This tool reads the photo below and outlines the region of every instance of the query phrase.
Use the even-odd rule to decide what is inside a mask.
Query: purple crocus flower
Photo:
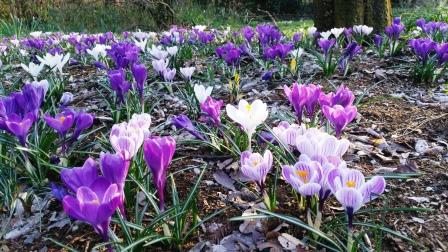
[[[325,58],[326,58],[329,52],[332,48],[335,45],[336,41],[334,38],[330,39],[322,39],[324,38],[320,39],[319,38],[318,43],[319,46],[322,50]]]
[[[348,225],[350,229],[352,228],[353,214],[361,208],[366,203],[376,198],[384,192],[386,184],[385,179],[381,176],[375,176],[365,183],[365,177],[359,170],[351,169],[335,169],[329,172],[328,179],[329,185],[336,198],[345,209],[348,217]]]
[[[153,182],[157,188],[157,192],[159,197],[159,209],[163,212],[165,208],[164,203],[164,193],[166,181],[166,177],[169,165],[174,155],[176,147],[176,143],[174,139],[170,135],[165,137],[155,137],[149,138],[145,140],[143,145],[144,153],[144,158],[153,175]]]
[[[31,114],[33,113],[27,113],[23,118],[16,114],[10,114],[4,122],[6,127],[8,131],[17,137],[19,141],[22,146],[26,146],[26,142],[28,133],[35,120],[33,115]]]
[[[394,17],[393,21],[394,22],[392,23],[397,25],[401,23],[401,17]]]
[[[350,42],[343,51],[342,56],[342,57],[347,58],[350,60],[352,60],[354,56],[355,56],[361,52],[362,51],[362,47],[356,42]]]
[[[116,92],[118,100],[119,103],[123,103],[126,95],[130,87],[130,84],[126,81],[125,77],[126,77],[124,69],[121,68],[117,70],[110,70],[108,73],[109,80],[111,85],[111,88]]]
[[[64,183],[72,192],[76,192],[79,187],[85,186],[90,187],[98,177],[98,166],[96,162],[92,158],[88,158],[84,163],[82,167],[66,168],[62,169],[61,174],[61,179]]]
[[[144,85],[146,81],[147,77],[147,70],[144,64],[133,64],[132,69],[131,67],[132,73],[132,74],[136,82],[136,88],[138,91],[140,98],[140,100],[143,100]]]
[[[243,36],[248,43],[251,43],[253,38],[255,34],[255,32],[253,28],[249,26],[247,26],[243,28],[242,27],[241,31],[243,35]]]
[[[315,110],[315,106],[317,105],[321,92],[321,87],[313,84],[308,84],[307,86],[306,84],[307,91],[307,95],[305,103],[305,107],[307,114],[308,118],[312,119],[314,115]]]
[[[285,85],[284,90],[285,94],[289,101],[293,106],[297,117],[299,122],[299,124],[302,120],[302,118],[303,108],[307,100],[308,94],[308,90],[305,85],[300,84],[300,86],[297,82],[293,84],[292,89]]]
[[[385,30],[386,35],[392,40],[397,40],[399,39],[401,34],[405,28],[405,27],[403,24],[399,23],[398,24],[394,23],[391,25],[386,27]]]
[[[184,129],[191,134],[197,138],[201,140],[205,140],[204,136],[198,132],[193,124],[189,118],[185,115],[178,115],[180,116],[175,116],[171,119],[171,123],[178,129]]]
[[[207,115],[211,122],[216,126],[220,126],[221,124],[221,119],[220,117],[221,113],[221,109],[223,105],[223,101],[221,100],[217,101],[215,100],[210,96],[208,96],[206,100],[202,103],[200,105],[201,111],[206,115]]]
[[[267,24],[259,24],[261,25],[257,25],[256,30],[258,34],[259,43],[264,47],[273,45],[279,42],[282,36],[281,33],[276,26]]]
[[[263,74],[262,79],[262,80],[266,81],[271,79],[273,75],[273,72],[271,71],[267,71]]]
[[[108,56],[114,60],[116,69],[124,68],[128,68],[138,61],[138,60],[140,49],[139,47],[132,43],[126,42],[120,42],[112,45],[110,49],[107,50],[107,52]]]
[[[440,66],[447,62],[448,62],[448,43],[442,43],[438,45],[437,46],[435,49],[437,55],[438,61],[438,62]]]
[[[339,139],[343,130],[348,124],[349,123],[354,120],[357,114],[357,108],[354,106],[350,106],[344,107],[340,105],[335,105],[332,107],[324,105],[322,108],[322,111],[324,115],[327,119],[332,125],[335,130],[337,139],[338,137]]]
[[[424,18],[419,18],[421,19],[416,20],[416,25],[421,28],[423,29],[424,25],[425,27],[426,22]]]
[[[75,192],[77,196],[66,195],[63,199],[63,207],[65,212],[72,218],[84,221],[92,225],[96,232],[101,235],[105,242],[109,241],[108,230],[111,218],[120,202],[121,193],[118,188],[117,184],[111,184],[107,179],[100,177],[95,180],[90,187],[86,186],[80,186]]]
[[[119,190],[121,195],[120,202],[118,206],[122,215],[125,216],[124,200],[124,190],[125,182],[128,172],[130,164],[130,161],[124,160],[122,156],[118,154],[102,153],[100,157],[101,163],[101,168],[103,175],[109,182],[113,184],[117,184]]]
[[[429,38],[419,38],[417,39],[413,39],[409,40],[408,44],[412,49],[414,53],[421,62],[424,63],[428,60],[431,53],[436,49],[437,45],[438,44],[431,39]]]
[[[299,43],[301,41],[302,37],[302,33],[298,32],[297,32],[293,35],[292,39],[294,43]]]
[[[61,137],[61,139],[64,139],[67,132],[73,125],[75,120],[75,114],[70,110],[64,110],[64,111],[58,114],[54,117],[52,117],[48,114],[44,115],[44,119],[47,124],[48,125],[56,131]]]
[[[346,39],[350,40],[352,36],[353,30],[350,26],[349,28],[344,28],[344,35]]]
[[[253,153],[250,151],[245,151],[241,153],[241,172],[248,178],[256,182],[260,189],[262,196],[264,193],[266,176],[272,168],[273,162],[273,158],[272,153],[268,150],[266,150],[263,155],[257,153]]]
[[[33,114],[35,121],[39,116],[39,112],[40,108],[43,103],[48,87],[48,83],[41,85],[36,81],[37,85],[31,84],[25,84],[22,88],[22,93],[15,93],[15,98],[17,103],[21,108],[24,113],[28,113],[29,112]]]
[[[354,94],[351,92],[349,88],[343,85],[341,85],[337,90],[332,100],[332,102],[331,106],[338,105],[345,107],[353,105],[353,102],[355,98]]]
[[[235,65],[239,61],[241,54],[241,53],[240,49],[230,42],[229,42],[224,45],[216,48],[216,55],[220,58],[225,60],[228,65]]]
[[[373,40],[374,44],[376,48],[380,48],[383,44],[383,37],[381,35],[377,34],[375,34]]]
[[[50,183],[51,190],[53,197],[59,201],[62,201],[63,199],[68,193],[65,187],[64,187],[53,182]]]
[[[75,118],[75,128],[74,132],[72,136],[72,141],[76,141],[81,133],[85,130],[89,128],[93,125],[94,116],[92,114],[84,112],[80,111],[82,112],[77,112]]]

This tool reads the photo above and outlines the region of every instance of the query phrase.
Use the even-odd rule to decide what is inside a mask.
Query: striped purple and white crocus
[[[273,162],[273,158],[272,153],[268,150],[266,150],[263,155],[257,153],[253,153],[250,151],[245,151],[241,153],[241,170],[244,175],[248,178],[256,182],[260,189],[262,196],[264,193],[266,176],[272,168]]]

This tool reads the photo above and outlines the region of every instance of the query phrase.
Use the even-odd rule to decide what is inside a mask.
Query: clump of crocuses
[[[413,75],[416,80],[429,83],[435,81],[439,76],[443,75],[446,69],[446,62],[448,62],[448,43],[442,43],[438,44],[430,38],[419,38],[415,39],[408,40],[408,44],[417,59],[417,61],[413,70]]]
[[[337,137],[340,137],[343,130],[350,122],[354,120],[357,114],[357,110],[355,106],[353,106],[354,96],[350,90],[344,86],[339,87],[336,93],[331,92],[327,94],[323,93],[320,86],[312,84],[302,84],[294,83],[291,88],[285,85],[284,90],[286,96],[293,107],[299,123],[303,123],[303,115],[305,114],[309,121],[311,126],[314,126],[323,121],[316,118],[317,106],[320,105],[324,117],[328,120],[335,130]]]
[[[35,82],[33,83],[24,85],[21,92],[13,92],[8,97],[0,98],[0,130],[4,130],[13,135],[16,136],[22,146],[26,146],[28,133],[32,126],[39,118],[39,112],[44,100],[48,87],[48,82]]]

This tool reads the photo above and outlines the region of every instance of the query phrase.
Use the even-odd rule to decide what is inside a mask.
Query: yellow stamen
[[[308,179],[307,180],[308,172],[309,171],[301,170],[296,170],[295,172],[297,176],[298,176],[306,183]]]
[[[61,116],[59,119],[62,124],[65,120],[67,118],[65,116]]]
[[[92,202],[93,204],[97,205],[101,204],[100,203],[98,199],[94,199]]]
[[[258,160],[253,160],[252,163],[253,168],[254,167],[258,165],[259,164]]]
[[[252,109],[252,108],[251,104],[247,104],[245,108],[246,108],[247,111],[251,111]]]
[[[356,182],[354,181],[347,181],[346,184],[347,187],[354,188],[356,186]]]

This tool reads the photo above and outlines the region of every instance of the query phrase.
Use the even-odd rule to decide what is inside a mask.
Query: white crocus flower
[[[191,28],[194,30],[196,30],[194,29],[201,31],[203,31],[208,27],[204,25],[197,25]]]
[[[146,37],[145,39],[141,40],[135,40],[134,38],[134,44],[139,47],[142,52],[145,52],[146,50],[146,48],[148,40]]]
[[[152,47],[149,51],[153,58],[160,60],[162,59],[166,59],[168,55],[168,52],[164,51],[161,46],[158,46],[152,45]]]
[[[290,53],[294,58],[298,58],[301,57],[302,53],[303,55],[304,50],[301,48],[300,48],[290,51]]]
[[[315,27],[310,27],[309,29],[308,27],[307,33],[308,37],[313,37],[317,31],[317,28]]]
[[[227,115],[235,122],[241,125],[245,132],[247,133],[249,141],[249,149],[251,149],[251,144],[250,146],[252,136],[255,132],[257,127],[261,124],[267,119],[268,115],[267,105],[258,99],[250,104],[244,99],[239,101],[238,108],[232,105],[227,104],[226,109]]]
[[[175,56],[176,55],[178,51],[178,47],[176,46],[172,46],[174,47],[167,47],[166,50],[171,56]]]
[[[201,103],[205,102],[207,98],[211,95],[213,88],[214,87],[209,87],[205,88],[205,86],[197,84],[195,84],[194,87],[194,91],[196,98],[197,99],[199,103]]]
[[[320,33],[320,34],[323,39],[327,39],[331,36],[332,32],[331,31],[328,31],[324,32]]]
[[[94,48],[90,49],[88,49],[85,51],[95,59],[95,61],[98,61],[100,57],[102,58],[106,56],[107,55],[107,51],[105,50],[112,48],[109,46],[101,44],[97,44]]]
[[[195,67],[187,67],[183,68],[180,68],[180,72],[185,79],[191,80],[191,77],[195,70]]]
[[[344,28],[333,28],[330,30],[333,35],[334,35],[336,39],[338,39],[340,35],[344,32]]]
[[[144,138],[146,138],[150,136],[150,132],[149,130],[151,123],[151,117],[149,114],[145,113],[140,113],[142,114],[133,114],[131,119],[128,124],[129,125],[131,126],[140,128],[143,132],[144,134]]]
[[[57,69],[58,70],[62,73],[62,68],[68,61],[70,57],[70,53],[66,54],[65,56],[61,54],[55,53],[57,54],[53,55],[49,53],[47,53],[43,58],[39,56],[37,56],[38,60],[43,64],[48,66],[54,73]]]
[[[353,30],[355,33],[365,36],[363,35],[368,35],[373,31],[373,27],[371,27],[364,25],[356,25],[354,27],[353,25]]]
[[[24,64],[21,64],[21,67],[27,72],[36,80],[42,70],[44,66],[44,64],[36,64],[32,62],[30,62],[28,66]]]
[[[35,32],[30,32],[30,36],[34,38],[38,38],[42,35],[42,31],[33,31]]]

